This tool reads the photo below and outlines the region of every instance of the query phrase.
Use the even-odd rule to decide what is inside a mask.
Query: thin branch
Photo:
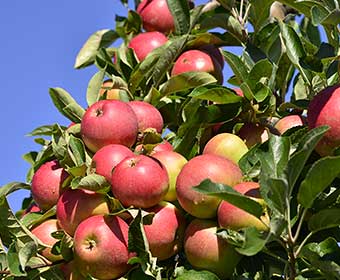
[[[300,253],[303,247],[311,236],[315,233],[314,232],[310,232],[302,242],[299,246],[297,250],[296,250],[294,254],[296,258],[297,256],[298,258],[298,256]]]
[[[300,218],[295,235],[293,238],[293,240],[294,244],[297,240],[299,236],[302,226],[303,223],[306,215],[308,211],[307,207],[306,209],[305,207]]]

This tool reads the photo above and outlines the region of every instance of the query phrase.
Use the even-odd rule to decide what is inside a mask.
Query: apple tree
[[[42,148],[23,155],[30,165],[26,182],[12,182],[0,187],[0,279],[297,279],[340,279],[340,155],[339,2],[335,0],[216,0],[196,2],[184,0],[147,0],[131,2],[120,0],[126,7],[126,15],[116,15],[115,28],[95,31],[85,42],[75,59],[75,70],[95,66],[97,71],[87,83],[86,99],[88,107],[83,109],[63,87],[49,89],[50,96],[57,110],[71,122],[68,128],[57,123],[34,128],[30,134]],[[32,195],[22,200],[22,210],[14,214],[7,201],[7,195],[20,189],[28,189]],[[232,75],[226,76],[223,67],[230,67]]]

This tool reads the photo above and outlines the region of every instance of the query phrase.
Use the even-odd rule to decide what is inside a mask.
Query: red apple
[[[167,171],[169,178],[169,189],[167,193],[163,199],[167,201],[175,201],[177,197],[176,194],[176,182],[178,175],[183,167],[187,162],[186,158],[180,154],[176,152],[172,151],[160,151],[162,152],[157,152],[152,154],[152,157],[156,158],[158,160],[163,164]]]
[[[233,89],[238,96],[244,97],[244,95],[243,91],[239,88],[233,88]]]
[[[75,262],[74,264],[74,260],[71,261],[66,263],[62,263],[60,266],[60,268],[63,273],[64,279],[67,280],[86,280],[86,278],[82,275],[81,274],[77,268]]]
[[[143,24],[143,28],[147,31],[158,31],[164,33],[169,33],[173,31],[175,26],[174,25],[174,20],[172,15],[168,7],[166,0],[142,0],[140,4],[138,5],[137,9],[137,13],[141,16]]]
[[[143,61],[147,56],[150,53],[155,49],[166,43],[168,40],[166,36],[164,34],[157,31],[152,31],[154,32],[150,32],[140,33],[131,39],[128,45],[128,47],[133,49],[139,61]]]
[[[217,61],[210,55],[203,51],[199,50],[189,50],[184,52],[179,56],[175,62],[171,72],[172,76],[187,72],[195,71],[200,72],[207,72],[211,74],[216,78],[219,83],[223,84],[223,75],[221,67]]]
[[[282,118],[277,122],[276,122],[274,127],[279,133],[281,135],[289,129],[293,127],[299,126],[303,126],[305,123],[304,119],[302,116],[298,115],[289,115]]]
[[[188,261],[195,269],[202,270],[208,270],[218,275],[222,280],[230,277],[241,258],[241,257],[228,242],[217,235],[217,222],[210,220],[194,219],[188,226],[185,233],[184,246],[184,250]]]
[[[244,154],[248,152],[248,147],[239,136],[229,133],[220,133],[211,138],[204,147],[203,154],[212,154],[216,155],[221,156],[232,161],[237,164],[240,159]]]
[[[98,150],[94,155],[92,159],[91,167],[94,168],[96,173],[105,177],[109,182],[111,181],[112,171],[115,166],[120,162],[127,157],[135,155],[130,149],[125,146],[117,144],[110,144],[112,145],[107,145]]]
[[[103,194],[95,193],[95,192],[83,189],[67,189],[60,197],[58,201],[57,206],[56,214],[60,225],[69,235],[73,236],[75,231],[77,227],[81,222],[89,217],[94,215],[105,214],[109,213],[109,209],[105,199],[105,195]]]
[[[310,129],[320,126],[326,125],[331,128],[326,132],[324,136],[318,144],[316,150],[321,156],[332,155],[335,148],[340,146],[340,85],[335,85],[327,88],[322,91],[313,98],[309,105],[307,114],[308,124]]]
[[[147,129],[149,128],[153,128],[159,133],[161,133],[163,126],[164,125],[162,116],[158,109],[152,105],[146,102],[142,101],[131,101],[127,103],[132,109],[136,115],[137,116],[138,126],[139,131],[142,132]]]
[[[62,191],[62,185],[65,180],[68,176],[67,172],[60,166],[57,160],[54,160],[47,162],[40,166],[33,176],[31,186],[31,191],[33,199],[41,210],[46,210],[50,208],[56,204]]]
[[[137,155],[135,156],[126,158],[117,165],[112,174],[111,183],[113,195],[118,199],[119,199],[122,204],[127,207],[131,206],[143,208],[149,208],[159,203],[167,193],[169,185],[169,180],[167,172],[164,166],[160,162],[145,155]]]
[[[261,143],[263,143],[268,140],[269,136],[268,131],[266,127],[257,123],[245,123],[238,132],[238,136],[242,139],[247,146],[249,148],[250,148],[255,145]]]
[[[41,209],[35,204],[37,203],[32,202],[34,203],[31,203],[27,209],[26,208],[22,215],[24,216],[25,215],[29,213],[34,213],[41,212]]]
[[[163,140],[162,142],[155,145],[150,153],[150,155],[153,155],[155,153],[165,151],[173,151],[174,149],[172,145],[166,140]],[[143,145],[144,144],[140,144],[135,147],[135,152],[138,153],[142,153],[144,148]]]
[[[89,218],[80,223],[74,235],[74,252],[75,262],[80,272],[85,276],[90,275],[93,277],[101,279],[115,279],[126,273],[131,268],[127,263],[131,255],[128,251],[128,226],[124,220],[116,216],[109,216],[97,215]]]
[[[130,147],[135,143],[138,132],[138,124],[136,115],[127,103],[117,100],[102,100],[95,103],[89,107],[82,118],[81,127],[81,132],[82,138],[86,146],[93,152],[95,152],[106,145],[113,144],[121,144]]]
[[[217,214],[219,226],[224,228],[228,228],[236,231],[250,226],[256,227],[259,230],[265,231],[268,230],[269,218],[266,212],[261,218],[261,220],[256,217],[237,207],[231,204],[226,201],[222,201],[219,206]],[[243,182],[234,186],[234,189],[242,194],[246,195],[252,198],[263,205],[263,200],[261,197],[259,190],[259,184],[255,182]]]
[[[63,259],[61,255],[54,255],[51,251],[51,250],[53,246],[58,240],[53,237],[52,237],[51,233],[58,231],[60,228],[56,219],[50,219],[43,222],[31,230],[32,234],[34,234],[46,247],[41,252],[41,253],[44,257],[52,262],[55,262]]]
[[[156,215],[153,217],[152,224],[144,226],[145,233],[148,241],[150,250],[153,256],[158,258],[158,260],[164,260],[169,258],[179,252],[182,247],[184,235],[186,221],[182,213],[172,204],[168,202],[161,202],[161,203],[151,208],[147,209],[147,212],[152,212]]]
[[[222,70],[224,67],[224,59],[220,49],[214,45],[210,44],[209,45],[205,45],[200,47],[200,51],[201,50],[205,52],[211,56],[211,57],[217,61]]]
[[[193,187],[199,185],[204,179],[209,179],[215,183],[220,183],[233,186],[242,180],[242,173],[239,167],[231,161],[225,158],[215,155],[205,154],[193,158],[186,163],[177,177],[176,188],[177,198],[182,208],[190,214],[198,218],[212,218],[216,216],[218,206],[221,200],[219,198],[202,194],[195,190]]]

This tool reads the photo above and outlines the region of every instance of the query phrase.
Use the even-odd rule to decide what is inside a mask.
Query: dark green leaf
[[[22,157],[24,160],[32,165],[33,165],[37,157],[38,153],[34,151],[30,151],[32,152],[29,152],[23,155]]]
[[[110,186],[106,179],[102,176],[97,174],[90,174],[76,181],[72,181],[71,185],[72,189],[82,188],[84,189],[91,190],[96,192],[105,193],[110,189]]]
[[[197,87],[188,95],[195,98],[200,99],[206,100],[218,103],[219,104],[224,104],[241,102],[242,101],[242,97],[238,96],[231,90],[225,87],[219,86],[208,86],[204,87]]]
[[[224,50],[222,52],[224,58],[231,68],[236,77],[238,81],[238,84],[240,84],[245,81],[246,81],[248,76],[248,72],[242,61],[239,57],[232,53]]]
[[[9,194],[21,189],[24,189],[29,190],[31,186],[25,183],[17,182],[13,182],[5,185],[0,188],[0,197],[9,195]]]
[[[273,70],[273,66],[268,59],[261,59],[263,60],[259,60],[253,67],[249,73],[247,80],[247,83],[251,85],[253,90],[254,89],[255,89],[256,84],[262,79],[264,78],[268,82],[272,74]]]
[[[269,239],[269,234],[268,236],[264,236],[264,234],[260,232],[254,227],[249,227],[244,230],[244,233],[245,239],[242,247],[235,247],[235,250],[241,254],[247,256],[254,256],[264,248],[268,239]]]
[[[19,251],[18,253],[18,257],[21,269],[24,271],[26,266],[26,265],[32,256],[33,257],[37,252],[37,245],[32,241],[25,244],[24,245]]]
[[[167,2],[169,9],[174,19],[175,29],[176,34],[181,35],[185,34],[189,32],[190,24],[190,15],[188,1],[186,0],[168,0],[165,2]]]
[[[104,78],[105,78],[105,70],[101,70],[96,73],[93,76],[89,82],[87,89],[86,97],[87,103],[90,106],[99,100],[100,96],[99,92],[102,86]]]
[[[340,224],[340,209],[338,208],[334,208],[332,209],[324,209],[315,214],[311,216],[308,222],[308,226],[310,230],[310,231],[315,232],[321,230],[327,229],[339,226]]]
[[[251,21],[253,25],[255,30],[257,31],[268,21],[269,17],[269,13],[271,4],[275,1],[273,0],[252,0],[249,2],[253,5],[251,5],[250,16],[251,17],[250,21]]]
[[[11,243],[8,249],[7,256],[7,260],[9,268],[10,271],[12,275],[17,276],[25,276],[26,274],[26,273],[22,268],[20,264],[19,256],[16,244],[14,241],[13,243]]]

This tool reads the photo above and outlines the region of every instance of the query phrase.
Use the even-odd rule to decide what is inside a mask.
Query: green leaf
[[[57,124],[52,124],[54,125],[44,125],[34,129],[33,131],[27,134],[27,136],[37,136],[41,135],[46,136],[51,136],[56,130]],[[64,129],[64,127],[60,126],[60,127]]]
[[[18,257],[21,269],[24,271],[26,266],[28,262],[37,252],[37,246],[35,242],[32,241],[25,244],[24,245],[19,251],[18,253]]]
[[[5,185],[0,188],[0,197],[9,195],[9,194],[21,189],[24,189],[29,190],[31,186],[25,183],[19,182],[13,182]]]
[[[59,112],[72,121],[76,123],[82,122],[81,121],[81,120],[85,112],[85,110],[72,98],[70,94],[63,89],[61,88],[49,88],[49,93],[51,97],[54,104],[59,111]]]
[[[259,231],[254,227],[249,227],[244,230],[244,238],[245,236],[244,242],[242,247],[235,247],[235,250],[241,254],[247,256],[253,256],[260,252],[265,246],[268,240],[270,235],[264,236],[264,234]]]
[[[185,34],[189,32],[190,24],[190,15],[188,1],[186,0],[169,0],[165,1],[167,2],[169,9],[173,17],[175,26],[175,30],[176,34],[181,35]]]
[[[266,78],[269,81],[273,71],[273,66],[271,62],[267,59],[261,59],[263,60],[259,60],[253,67],[249,73],[247,80],[247,83],[251,85],[253,90],[254,88],[255,90],[255,86],[262,78]]]
[[[308,222],[308,227],[312,232],[316,232],[321,230],[328,229],[339,226],[340,224],[340,209],[338,208],[335,208],[331,209],[324,209],[315,214],[311,216]]]
[[[202,270],[199,271],[191,269],[192,270],[186,270],[182,267],[178,268],[176,268],[175,275],[175,279],[178,280],[218,280],[220,279],[218,276],[211,272],[210,271]]]
[[[222,50],[222,53],[224,58],[229,65],[236,77],[238,84],[242,84],[243,82],[247,80],[248,75],[248,71],[241,59],[239,57],[232,53],[224,50]]]
[[[253,25],[255,30],[257,31],[268,21],[269,17],[269,13],[271,4],[275,1],[273,0],[252,0],[249,2],[253,5],[251,5],[250,16],[251,17],[250,21],[251,21]]]
[[[12,243],[11,243],[8,249],[7,256],[7,260],[9,268],[10,271],[12,275],[17,276],[25,276],[27,275],[25,271],[22,268],[20,264],[19,255],[17,249],[16,243],[14,242]]]
[[[81,188],[94,191],[97,192],[103,193],[107,193],[110,188],[110,186],[105,177],[97,174],[91,174],[84,177],[79,177],[75,178],[78,180],[73,180],[71,183],[71,187],[72,189],[76,189]]]
[[[340,173],[340,155],[335,157],[325,157],[317,161],[312,165],[303,181],[300,186],[297,198],[299,203],[306,208],[311,208],[316,197],[329,186],[332,182]]]
[[[253,215],[258,218],[262,217],[263,211],[263,207],[257,202],[253,199],[238,192],[231,187],[223,184],[218,183],[214,183],[209,179],[203,181],[197,186],[193,187],[193,189],[201,193],[217,197],[228,202],[241,209]]]
[[[86,151],[85,146],[82,140],[72,135],[70,135],[68,144],[69,146],[70,151],[69,151],[72,158],[76,166],[81,166],[86,163]]]
[[[76,59],[74,67],[77,69],[83,68],[89,65],[93,64],[95,58],[99,49],[107,47],[111,44],[117,39],[119,38],[118,34],[115,31],[107,29],[103,29],[96,32],[91,35],[81,49],[76,58]]]
[[[93,76],[89,82],[87,89],[86,97],[87,103],[90,106],[94,103],[98,101],[100,98],[100,96],[99,92],[102,86],[104,78],[106,73],[105,70],[101,70],[96,73]]]
[[[56,215],[56,206],[53,206],[47,211],[42,214],[43,213],[36,213],[38,212],[32,213],[28,213],[23,216],[20,221],[22,224],[24,226],[28,228],[34,227],[33,226],[41,223],[49,218],[50,218]]]
[[[231,90],[225,87],[219,86],[204,86],[202,87],[196,87],[189,95],[190,97],[194,97],[194,98],[206,100],[218,103],[218,104],[222,104],[237,103],[242,101],[242,97],[238,96]]]

